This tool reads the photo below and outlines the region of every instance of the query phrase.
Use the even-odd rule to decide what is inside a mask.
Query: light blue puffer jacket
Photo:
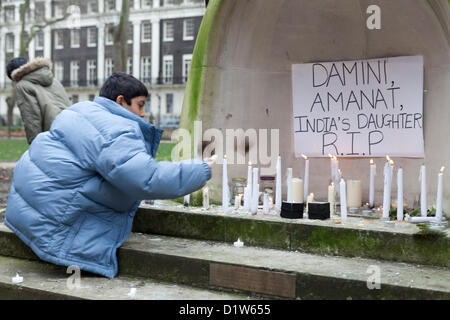
[[[5,224],[43,260],[65,266],[75,265],[84,270],[112,278],[118,274],[116,251],[130,234],[135,213],[142,199],[168,199],[183,196],[201,188],[211,177],[211,171],[208,165],[200,160],[188,160],[177,163],[167,162],[156,162],[154,158],[163,132],[113,101],[102,97],[97,97],[94,101],[77,103],[59,114],[53,123],[49,132],[40,133],[16,165],[7,205]]]

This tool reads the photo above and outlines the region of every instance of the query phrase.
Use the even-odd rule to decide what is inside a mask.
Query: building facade
[[[26,14],[27,32],[31,32],[31,27],[35,24],[43,24],[47,21],[54,21],[69,13],[69,17],[38,30],[28,46],[25,56],[30,59],[37,57],[44,57],[52,60],[54,76],[62,83],[73,103],[85,100],[92,100],[98,93],[103,82],[114,71],[114,59],[115,53],[113,27],[119,24],[122,0],[90,0],[84,1],[62,0],[31,0],[30,9]],[[205,9],[205,0],[130,0],[130,7],[127,58],[127,73],[131,74],[146,84],[150,93],[146,107],[146,116],[157,122],[167,118],[179,118],[181,111],[185,85],[189,72],[195,42]],[[11,93],[11,82],[6,75],[6,65],[11,58],[18,56],[20,49],[20,39],[21,27],[20,10],[23,0],[4,0],[0,18],[0,116],[6,118],[7,108],[6,99]],[[16,107],[15,112],[16,122],[20,121],[20,116]]]

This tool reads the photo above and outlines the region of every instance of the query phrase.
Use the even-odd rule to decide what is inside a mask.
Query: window
[[[54,69],[55,77],[58,81],[62,82],[64,78],[64,67],[63,62],[59,61],[57,61],[56,63],[55,61]]]
[[[130,23],[128,23],[128,39],[127,43],[129,44],[133,43],[133,25]]]
[[[36,6],[35,11],[35,18],[36,22],[43,22],[45,18],[45,7],[43,6]]]
[[[4,8],[5,14],[5,21],[6,23],[10,22],[14,22],[15,20],[15,8],[13,7],[6,7]]]
[[[42,31],[38,31],[35,36],[35,49],[38,50],[43,50],[44,48],[44,33]]]
[[[90,47],[95,47],[97,44],[97,31],[96,27],[91,27],[87,29],[87,46]]]
[[[150,84],[151,82],[151,58],[149,57],[142,57],[141,60],[141,79],[143,83]]]
[[[106,30],[105,45],[113,45],[114,43],[114,25],[109,25],[104,29]]]
[[[80,30],[78,29],[72,29],[71,32],[71,48],[79,48],[80,46]]]
[[[169,93],[167,94],[166,95],[166,113],[168,114],[172,114],[173,112],[173,94]]]
[[[164,84],[168,84],[172,83],[173,77],[173,56],[171,56],[167,55],[163,57],[163,82]]]
[[[63,31],[61,30],[57,30],[54,35],[55,35],[54,41],[55,49],[62,49],[64,48],[64,44]]]
[[[183,75],[183,83],[187,82],[187,81],[189,74],[192,58],[192,54],[188,54],[190,55],[183,55],[183,71],[182,69]]]
[[[70,76],[71,86],[76,87],[78,86],[79,74],[79,61],[71,61],[70,72]]]
[[[192,19],[185,19],[183,22],[183,40],[193,40],[194,38],[194,20]]]
[[[174,5],[174,0],[164,0],[164,6],[169,6]]]
[[[112,12],[116,10],[116,5],[115,0],[105,0],[105,12]]]
[[[56,18],[60,18],[64,16],[64,7],[62,3],[60,3],[56,2],[55,4],[54,2],[54,17]]]
[[[152,0],[141,0],[141,7],[144,8],[148,8],[152,7]]]
[[[141,42],[145,43],[146,42],[150,42],[151,40],[151,23],[147,21],[144,21],[141,26],[142,30],[141,35],[142,33],[142,37]]]
[[[87,84],[90,86],[96,85],[97,75],[97,64],[96,60],[88,60],[87,63]]]
[[[133,58],[129,57],[127,59],[127,73],[131,75],[133,74]]]
[[[9,53],[14,53],[14,46],[15,38],[14,34],[7,34],[6,37],[6,52]]]
[[[174,29],[173,22],[171,21],[165,21],[163,25],[163,41],[173,41],[174,39]]]
[[[151,94],[149,94],[146,99],[144,107],[144,112],[146,115],[150,115],[151,109]]]
[[[114,63],[113,59],[109,58],[105,59],[105,78],[107,78],[112,75],[112,74],[114,70]]]
[[[93,1],[89,1],[87,5],[87,13],[90,14],[97,13],[98,11],[98,4],[97,0]]]

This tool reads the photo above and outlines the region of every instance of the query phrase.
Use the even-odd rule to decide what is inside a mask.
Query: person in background
[[[16,83],[15,93],[17,106],[20,110],[21,116],[24,124],[26,136],[28,144],[31,144],[38,134],[49,130],[53,121],[58,114],[67,107],[71,105],[69,98],[60,82],[54,78],[52,71],[52,63],[48,60],[44,58],[37,58],[29,62],[24,58],[19,57],[11,60],[7,65],[7,76]]]

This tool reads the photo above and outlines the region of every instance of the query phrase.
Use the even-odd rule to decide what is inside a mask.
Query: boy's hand
[[[217,158],[217,155],[213,155],[212,157],[204,159],[205,162],[209,165],[210,169],[212,169],[212,165],[216,162]]]

